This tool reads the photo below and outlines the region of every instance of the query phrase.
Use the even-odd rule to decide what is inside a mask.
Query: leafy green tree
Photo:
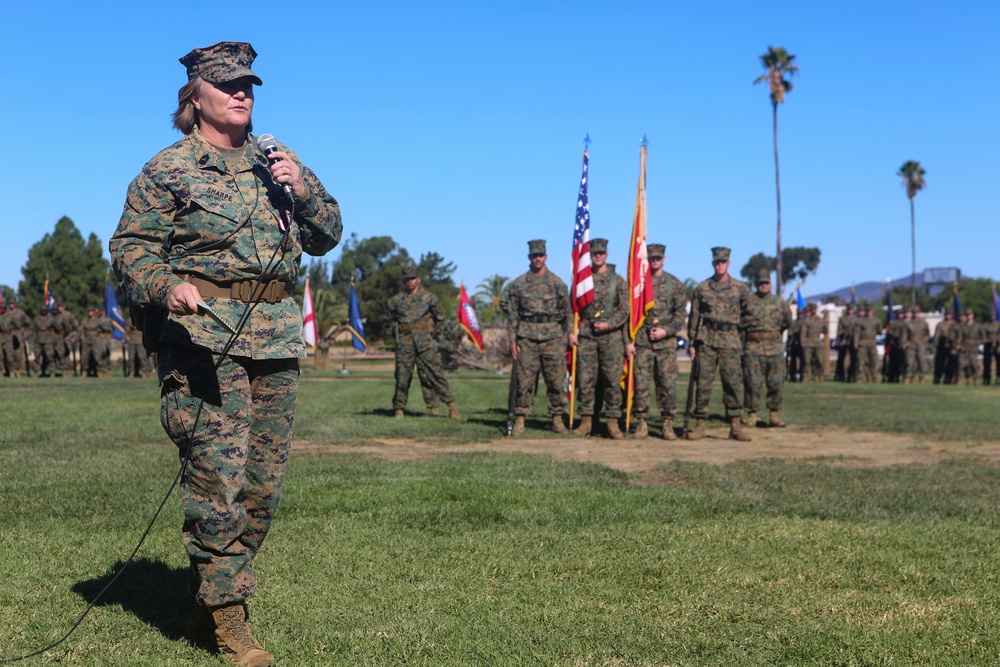
[[[16,298],[16,293],[14,289],[9,286],[5,284],[0,284],[0,294],[3,298],[3,304],[8,304],[12,300]]]
[[[989,278],[962,278],[957,284],[959,299],[963,310],[969,309],[975,312],[977,322],[984,322],[989,321],[989,314],[993,307],[992,296],[993,285],[996,281]],[[952,308],[953,300],[953,292],[950,288],[936,295],[931,301],[931,310],[946,310]]]
[[[756,274],[762,268],[775,273],[780,265],[782,272],[781,279],[785,284],[797,279],[800,282],[804,282],[809,275],[814,275],[819,265],[821,257],[821,249],[814,247],[790,247],[782,250],[782,261],[779,265],[774,257],[760,253],[754,254],[741,269],[740,275],[751,283],[755,280]]]
[[[477,291],[471,296],[482,326],[490,326],[497,322],[503,322],[500,304],[503,293],[510,281],[508,277],[495,274],[488,277],[476,287]]]
[[[782,294],[782,278],[784,274],[781,241],[781,203],[778,140],[778,105],[784,102],[785,95],[794,88],[789,78],[798,73],[798,65],[793,62],[796,56],[790,54],[782,47],[768,47],[767,53],[758,56],[766,72],[755,80],[754,85],[765,80],[768,84],[773,116],[773,138],[777,203],[777,233],[776,254],[777,260],[775,294]]]
[[[458,288],[451,277],[455,269],[454,263],[445,262],[444,258],[435,252],[431,252],[421,255],[420,260],[417,264],[421,277],[423,287],[438,297],[446,314],[457,314],[457,308]]]
[[[911,231],[911,282],[910,289],[911,305],[917,305],[915,279],[916,268],[915,253],[915,214],[914,199],[918,192],[926,187],[924,176],[926,172],[918,161],[908,160],[901,167],[896,175],[902,179],[902,184],[905,189],[910,203]]]
[[[89,306],[94,303],[103,303],[105,280],[110,268],[109,262],[103,257],[104,243],[92,232],[86,242],[70,218],[64,216],[56,224],[53,232],[47,234],[29,249],[27,262],[22,269],[23,280],[18,285],[24,310],[34,315],[42,306],[45,280],[48,275],[50,291],[57,301],[65,303],[68,309],[81,320],[85,317]]]

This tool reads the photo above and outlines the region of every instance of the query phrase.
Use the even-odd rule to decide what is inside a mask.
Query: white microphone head
[[[263,134],[258,137],[258,146],[260,150],[266,153],[278,149],[278,145],[273,135],[267,134]]]

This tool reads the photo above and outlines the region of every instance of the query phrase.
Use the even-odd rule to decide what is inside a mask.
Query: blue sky
[[[584,137],[589,132],[592,235],[610,238],[610,258],[624,269],[638,174],[639,140],[649,137],[648,194],[650,241],[667,244],[667,269],[684,279],[710,275],[710,246],[732,247],[734,273],[756,252],[774,253],[776,220],[770,106],[765,86],[751,83],[762,72],[758,57],[772,44],[796,53],[801,72],[779,115],[784,246],[820,246],[823,262],[802,290],[814,294],[862,281],[907,276],[910,270],[910,207],[895,171],[909,158],[923,163],[928,186],[916,199],[917,268],[958,266],[969,276],[996,276],[1000,169],[1000,3],[992,2],[657,2],[397,2],[203,3],[180,12],[150,3],[88,3],[18,3],[4,10],[7,59],[2,69],[4,148],[2,187],[7,208],[0,254],[0,283],[17,286],[28,249],[64,215],[106,243],[118,222],[127,185],[149,158],[178,138],[168,119],[186,74],[177,60],[191,49],[225,40],[250,41],[259,53],[254,69],[265,81],[256,98],[254,126],[294,148],[342,204],[346,235],[390,235],[414,256],[434,250],[456,264],[455,278],[472,288],[492,273],[514,277],[525,270],[528,239],[547,238],[550,268],[566,280]]]

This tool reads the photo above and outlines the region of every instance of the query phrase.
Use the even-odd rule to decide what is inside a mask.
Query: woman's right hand
[[[169,311],[177,315],[188,315],[197,313],[198,309],[197,302],[202,300],[199,292],[196,287],[188,283],[184,282],[173,288],[168,296],[167,305]]]

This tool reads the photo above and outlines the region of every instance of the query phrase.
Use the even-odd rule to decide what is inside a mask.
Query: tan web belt
[[[222,285],[191,275],[182,275],[182,279],[197,288],[202,297],[208,297],[239,300],[245,303],[258,302],[277,303],[289,296],[288,285],[285,281],[275,280],[264,282],[253,280]]]

